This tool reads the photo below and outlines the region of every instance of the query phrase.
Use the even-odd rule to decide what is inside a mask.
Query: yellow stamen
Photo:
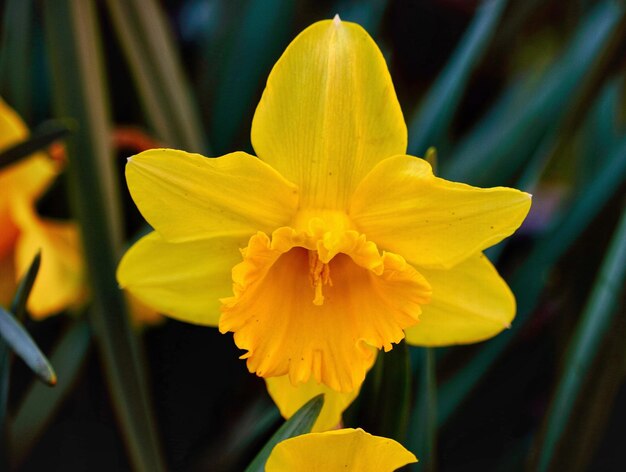
[[[330,278],[330,272],[329,265],[320,261],[317,251],[309,251],[309,277],[311,284],[315,291],[315,295],[313,301],[315,305],[319,306],[323,305],[324,299],[322,288],[323,285],[327,285],[332,286],[332,281]]]

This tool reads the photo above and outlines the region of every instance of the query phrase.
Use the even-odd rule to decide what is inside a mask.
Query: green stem
[[[411,420],[410,439],[410,446],[419,458],[419,465],[417,469],[424,472],[435,472],[436,465],[437,410],[436,362],[434,348],[420,348],[420,355],[418,360],[421,377],[415,401],[415,406]]]
[[[74,209],[81,224],[86,261],[89,268],[94,302],[91,319],[113,402],[134,468],[141,471],[161,471],[165,468],[153,418],[142,352],[130,325],[124,300],[115,280],[116,264],[122,247],[120,206],[116,175],[110,147],[110,125],[101,56],[100,34],[97,27],[94,2],[90,0],[58,0],[44,3],[44,17],[53,75],[54,93],[58,115],[75,118],[80,127],[68,142],[69,169],[68,174]]]

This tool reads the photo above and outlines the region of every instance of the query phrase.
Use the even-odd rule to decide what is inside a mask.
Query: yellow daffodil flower
[[[0,170],[0,274],[0,304],[7,305],[14,293],[17,281],[25,273],[37,252],[41,250],[41,263],[38,275],[28,300],[27,308],[33,317],[42,318],[60,311],[81,301],[85,296],[84,269],[79,247],[79,234],[75,224],[41,218],[36,212],[35,203],[56,177],[60,163],[41,153],[37,153]],[[27,138],[28,130],[18,115],[0,98],[0,149],[5,149]]]
[[[240,151],[213,159],[176,150],[149,150],[129,159],[125,174],[133,200],[155,231],[138,242],[125,255],[118,270],[119,284],[156,309],[182,321],[219,327],[221,333],[233,332],[236,345],[244,350],[249,370],[265,378],[286,377],[291,385],[350,394],[359,387],[379,348],[387,351],[404,338],[414,345],[435,346],[476,342],[495,335],[511,323],[516,305],[510,290],[481,251],[515,232],[530,208],[530,194],[503,187],[483,189],[435,177],[427,161],[406,155],[407,130],[382,53],[361,26],[336,19],[311,25],[292,42],[272,70],[252,124],[252,142],[258,158]]]
[[[266,463],[266,472],[311,472],[315,471],[334,472],[356,471],[363,472],[391,472],[403,466],[417,461],[414,455],[397,442],[391,439],[372,435],[360,429],[343,429],[329,432],[305,434],[288,439],[277,444],[272,451]]]

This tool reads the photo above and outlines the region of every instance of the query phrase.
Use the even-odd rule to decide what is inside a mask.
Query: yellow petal
[[[407,464],[417,462],[415,456],[394,440],[369,434],[361,429],[343,429],[329,432],[305,434],[288,439],[275,446],[267,461],[265,471],[270,472],[310,472],[314,471],[335,472],[355,471],[362,472],[391,472]]]
[[[215,158],[206,158],[201,155],[166,149],[153,149],[130,158],[125,172],[130,192],[138,208],[149,223],[167,240],[178,242],[232,235],[245,235],[249,237],[258,230],[271,231],[291,221],[298,204],[297,189],[266,164],[242,151]]]
[[[7,307],[9,306],[14,295],[17,287],[15,272],[14,254],[12,250],[0,251],[0,306]]]
[[[448,270],[421,270],[432,287],[432,299],[428,305],[424,305],[418,324],[406,329],[406,341],[411,344],[421,346],[438,346],[478,342],[494,336],[509,326],[514,317],[516,308],[514,297],[507,285],[490,262],[482,253],[471,258]]]
[[[438,178],[433,175],[430,165],[424,160],[408,156],[395,156],[380,163],[361,183],[354,196],[349,213],[357,228],[382,248],[400,254],[416,267],[449,268],[470,256],[497,243],[514,232],[520,225],[530,210],[531,195],[514,189],[502,187],[483,189]]]
[[[366,31],[354,23],[342,22],[338,19],[315,23],[297,36],[273,68],[252,122],[252,142],[257,155],[301,188],[301,207],[312,208],[345,209],[350,196],[359,182],[376,163],[389,156],[406,153],[407,131],[388,70],[381,52]]]
[[[336,427],[340,424],[344,410],[354,401],[360,390],[360,385],[353,391],[344,393],[335,391],[311,379],[306,383],[296,386],[292,384],[287,375],[283,376],[267,378],[265,379],[268,392],[279,409],[283,417],[288,419],[302,407],[307,401],[320,394],[324,394],[324,405],[311,431],[316,432],[326,431]],[[372,366],[375,359],[373,355]]]
[[[26,138],[28,134],[28,130],[24,123],[17,113],[10,107],[7,104],[4,100],[0,99],[0,149],[5,149],[13,145]]]
[[[6,205],[5,209],[0,208],[0,259],[3,259],[8,254],[12,254],[16,243],[19,232],[19,230],[14,221],[10,205]]]
[[[12,196],[16,194],[34,199],[46,188],[55,177],[57,172],[57,165],[42,153],[37,153],[32,156],[21,160],[14,164],[0,170],[0,220],[4,219],[2,215],[8,211],[8,202]],[[4,101],[0,98],[0,152],[28,138],[28,129],[17,113],[8,106]]]
[[[133,245],[123,257],[118,268],[117,277],[120,286],[147,305],[164,314],[183,321],[198,324],[216,326],[219,318],[219,299],[232,293],[231,268],[242,260],[239,248],[244,246],[245,242],[229,237],[218,237],[210,239],[178,243],[167,242],[158,233],[152,232]]]
[[[131,320],[134,327],[140,329],[145,327],[158,325],[163,323],[165,321],[165,317],[157,311],[139,300],[139,299],[128,292],[126,292],[126,300]]]
[[[271,241],[263,232],[253,236],[244,252],[244,261],[233,268],[234,297],[223,300],[222,313],[219,326],[221,332],[233,331],[236,345],[247,352],[245,356],[249,370],[264,378],[288,374],[292,384],[297,385],[308,381],[311,377],[337,391],[350,392],[361,384],[374,355],[371,348],[389,350],[404,337],[403,329],[416,323],[421,305],[429,301],[430,289],[424,278],[400,257],[391,253],[380,255],[376,246],[354,231],[307,234],[285,227],[274,231]]]
[[[29,297],[27,307],[33,318],[40,319],[81,303],[86,297],[85,269],[82,256],[79,232],[77,225],[73,223],[48,220],[39,218],[27,201],[14,202],[14,212],[16,221],[20,229],[20,234],[17,241],[15,256],[17,274],[20,278],[25,274],[37,252],[41,250],[41,265],[31,293]]]

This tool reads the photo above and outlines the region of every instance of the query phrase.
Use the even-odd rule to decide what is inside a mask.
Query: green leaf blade
[[[111,124],[102,62],[101,37],[97,21],[95,1],[90,0],[61,0],[45,3],[43,13],[46,36],[50,57],[58,59],[51,61],[56,114],[60,116],[73,118],[80,126],[67,142],[68,160],[68,178],[75,213],[81,225],[86,262],[90,270],[90,281],[94,299],[90,317],[103,363],[104,371],[114,407],[133,467],[140,471],[156,472],[166,470],[165,461],[156,429],[143,354],[136,336],[131,327],[124,298],[115,280],[116,265],[122,249],[122,218],[117,175],[112,157],[111,140]]]
[[[591,295],[569,345],[562,377],[561,377],[546,420],[547,427],[539,458],[538,471],[548,471],[560,438],[563,434],[570,419],[574,405],[599,346],[606,334],[611,321],[617,310],[619,297],[623,289],[626,276],[626,208],[625,208],[604,259]]]
[[[246,469],[245,472],[264,472],[265,468],[265,464],[275,446],[280,442],[289,438],[304,434],[309,433],[318,417],[324,403],[323,393],[310,400],[305,404],[288,420],[284,423],[270,439]]]
[[[422,156],[430,146],[439,146],[442,138],[450,125],[468,82],[472,71],[482,56],[491,37],[492,37],[506,4],[506,0],[487,0],[482,2],[472,22],[460,42],[459,46],[431,89],[409,124],[409,137],[408,154]]]
[[[183,71],[180,58],[177,53],[167,19],[159,4],[153,0],[108,0],[106,4],[109,10],[115,29],[124,49],[144,110],[146,118],[160,139],[170,147],[174,147],[192,152],[206,153],[208,149],[206,138],[202,131],[200,115],[191,94],[191,89]]]
[[[579,88],[584,78],[600,54],[615,34],[620,34],[619,27],[625,9],[616,2],[606,1],[597,5],[586,18],[560,59],[552,66],[538,85],[528,87],[524,104],[520,107],[517,101],[510,102],[508,108],[500,113],[496,121],[489,114],[484,118],[490,122],[488,126],[483,122],[479,123],[456,148],[447,165],[442,166],[442,175],[448,179],[468,182],[474,185],[485,186],[498,185],[512,176],[526,161],[546,132],[562,120],[568,103]]]
[[[12,146],[6,149],[0,153],[0,170],[19,161],[24,158],[34,153],[43,149],[54,142],[68,135],[71,131],[70,127],[58,120],[51,120],[41,125],[33,131],[27,139]]]
[[[90,345],[91,333],[87,320],[83,318],[75,322],[68,330],[54,348],[50,357],[51,363],[56,366],[58,374],[58,382],[55,389],[44,388],[40,383],[33,383],[27,392],[8,428],[8,434],[12,460],[16,464],[21,463],[29,451],[48,425],[70,391],[78,374],[86,360],[86,355]]]
[[[0,306],[0,335],[8,345],[26,364],[38,377],[41,381],[51,386],[55,385],[57,380],[55,372],[47,358],[41,351],[23,326],[15,318],[15,316]]]

